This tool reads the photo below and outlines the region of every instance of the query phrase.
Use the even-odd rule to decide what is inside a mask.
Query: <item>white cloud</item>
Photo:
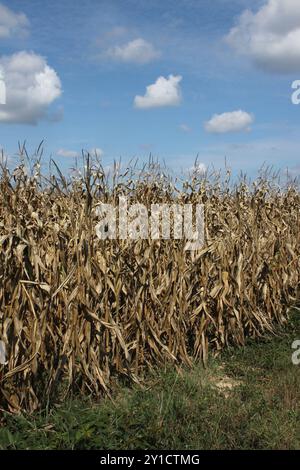
[[[6,87],[6,104],[0,107],[0,122],[13,123],[21,123],[36,124],[38,120],[46,116],[49,105],[61,95],[62,91],[60,79],[54,69],[48,66],[46,60],[42,57],[32,52],[21,51],[10,56],[0,57],[0,67],[3,70]]]
[[[300,71],[300,4],[299,0],[267,0],[265,4],[255,13],[249,10],[245,10],[239,18],[236,26],[232,28],[225,40],[240,53],[250,57],[259,66],[273,72],[280,72],[287,73]]]
[[[207,169],[206,165],[203,163],[199,163],[197,162],[194,166],[190,168],[190,172],[191,172],[197,175],[201,175],[205,174],[205,173]]]
[[[191,128],[186,124],[182,123],[184,124],[180,124],[179,127],[180,130],[187,133],[190,132],[191,132]]]
[[[181,97],[180,82],[183,78],[180,76],[169,75],[168,79],[162,76],[157,79],[155,83],[150,85],[146,87],[146,92],[144,96],[136,96],[134,100],[134,104],[136,108],[142,108],[142,109],[158,107],[169,106],[174,106],[179,105],[181,101]]]
[[[58,156],[68,158],[74,158],[79,157],[79,152],[76,151],[63,148],[60,148],[56,153]],[[95,156],[100,157],[102,156],[104,152],[103,151],[101,148],[92,148],[90,149],[85,151],[85,153],[89,153],[91,156]]]
[[[59,156],[67,158],[73,158],[78,157],[78,152],[75,151],[62,148],[55,153]]]
[[[241,110],[230,112],[220,114],[215,114],[210,120],[205,123],[205,128],[207,132],[212,133],[226,133],[233,132],[250,131],[250,125],[254,122],[254,117],[248,113]]]
[[[0,39],[8,38],[16,34],[22,35],[26,34],[29,26],[29,22],[25,14],[21,13],[16,13],[14,12],[4,5],[0,3]]]
[[[154,48],[152,44],[145,40],[141,38],[136,39],[131,41],[126,44],[119,46],[115,46],[108,48],[107,55],[112,58],[118,60],[122,62],[134,63],[139,64],[144,64],[152,61],[160,56],[160,52]]]

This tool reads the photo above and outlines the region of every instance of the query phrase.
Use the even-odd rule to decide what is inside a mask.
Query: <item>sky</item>
[[[300,106],[292,102],[292,93],[298,99],[297,88],[292,89],[292,84],[300,78],[300,0],[37,0],[0,0],[0,147],[12,163],[20,142],[26,141],[29,154],[44,140],[44,162],[51,157],[65,170],[71,167],[82,150],[96,152],[106,165],[119,158],[126,162],[133,158],[147,159],[150,153],[175,171],[192,169],[197,156],[199,169],[224,167],[225,161],[236,172],[243,171],[252,176],[264,164],[284,171],[287,167],[292,175],[300,175]],[[5,100],[1,94],[5,83]]]

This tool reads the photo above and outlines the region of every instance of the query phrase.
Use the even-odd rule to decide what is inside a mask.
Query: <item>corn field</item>
[[[121,379],[142,383],[145,372],[154,366],[170,363],[189,366],[196,360],[206,362],[209,354],[217,354],[229,345],[244,345],[246,337],[257,338],[288,321],[288,307],[299,301],[300,210],[300,195],[295,185],[278,186],[276,179],[262,176],[252,183],[242,176],[234,185],[226,176],[191,174],[186,181],[177,183],[152,161],[140,170],[134,165],[122,171],[116,166],[109,176],[99,163],[88,156],[83,171],[66,178],[54,163],[50,174],[42,176],[38,158],[30,168],[23,150],[21,162],[13,171],[2,165],[0,184],[0,340],[5,344],[7,355],[5,364],[0,365],[0,409],[13,412],[34,410],[63,399],[71,393],[98,396],[111,393],[114,382]],[[152,203],[205,204],[205,246],[194,252],[184,251],[185,240],[99,240],[95,232],[97,217],[94,210],[99,201],[115,204],[121,195],[150,207]]]

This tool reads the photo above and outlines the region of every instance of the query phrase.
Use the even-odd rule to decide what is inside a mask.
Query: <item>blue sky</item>
[[[6,104],[0,104],[0,147],[11,157],[17,152],[17,142],[26,140],[30,152],[44,139],[45,161],[51,155],[65,170],[73,165],[75,155],[83,150],[100,149],[105,166],[121,156],[125,162],[133,157],[146,158],[150,152],[175,170],[192,168],[196,155],[204,166],[223,167],[225,158],[234,171],[243,170],[252,175],[265,163],[281,169],[290,168],[293,174],[300,173],[300,107],[291,103],[292,82],[300,78],[300,2],[296,0],[70,0],[0,0],[0,66],[3,70],[7,93]]]

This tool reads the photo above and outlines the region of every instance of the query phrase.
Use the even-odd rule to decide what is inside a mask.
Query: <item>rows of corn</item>
[[[192,174],[186,182],[175,183],[152,163],[141,171],[127,169],[122,176],[116,167],[113,176],[107,176],[101,166],[88,160],[83,172],[67,179],[56,168],[56,176],[42,177],[38,163],[29,172],[22,164],[12,172],[2,166],[0,179],[0,339],[6,350],[6,362],[0,366],[0,409],[13,411],[24,410],[31,411],[65,397],[72,392],[98,396],[110,393],[114,381],[121,378],[141,383],[146,369],[161,364],[190,365],[193,360],[207,361],[208,354],[216,354],[228,345],[243,345],[246,337],[260,337],[288,320],[287,307],[298,301],[300,266],[300,195],[293,184],[283,189],[274,181],[263,178],[248,184],[244,178],[234,185],[217,177]],[[205,245],[197,251],[185,251],[185,240],[99,240],[96,234],[97,215],[95,209],[99,201],[118,205],[118,198],[125,195],[133,202],[140,202],[149,207],[154,203],[205,204]]]

